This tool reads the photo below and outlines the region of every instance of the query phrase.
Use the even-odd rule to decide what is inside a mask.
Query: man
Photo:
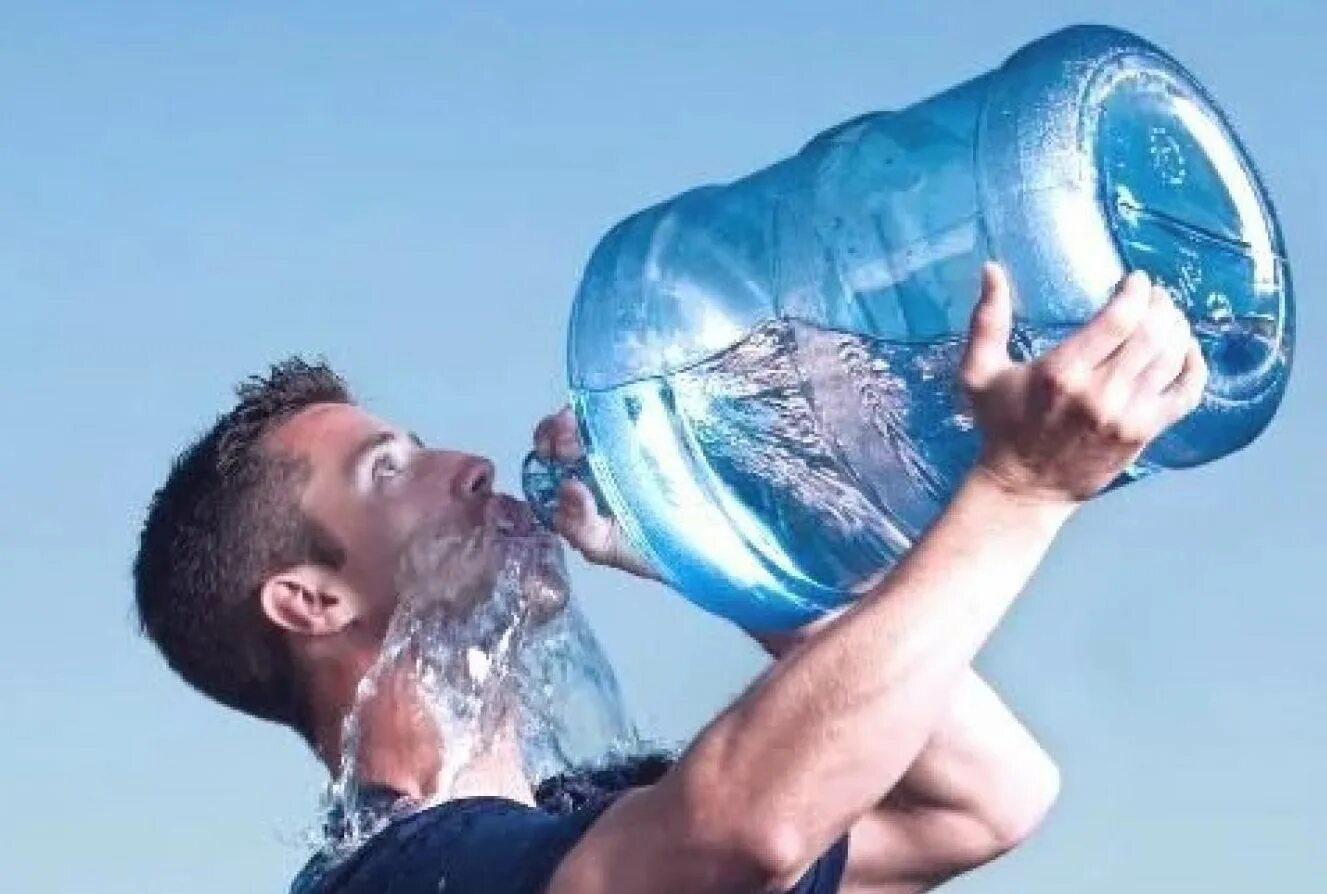
[[[1054,764],[969,666],[1072,512],[1133,462],[1153,436],[1197,406],[1207,375],[1200,349],[1168,295],[1134,273],[1093,321],[1038,361],[1015,364],[1007,352],[1013,312],[1004,274],[988,264],[961,377],[985,440],[980,460],[940,517],[885,580],[841,613],[788,636],[757,635],[777,659],[672,762],[654,764],[559,812],[545,805],[520,771],[518,748],[503,739],[472,762],[468,786],[443,803],[402,815],[338,866],[310,868],[295,885],[301,891],[547,892],[556,894],[632,894],[636,892],[914,892],[927,890],[1012,848],[1034,830],[1057,794]],[[295,728],[334,774],[340,762],[342,725],[360,679],[374,661],[399,597],[392,577],[412,534],[430,518],[464,531],[519,519],[518,503],[492,492],[493,466],[484,459],[424,445],[355,405],[327,368],[290,362],[240,389],[240,404],[179,459],[148,513],[135,573],[142,626],[185,680],[226,705]],[[372,782],[388,797],[422,804],[435,794],[439,741],[415,741],[389,724],[367,749]],[[648,575],[580,485],[565,486],[557,528],[588,559]],[[571,457],[580,450],[565,414],[536,429],[537,449]]]

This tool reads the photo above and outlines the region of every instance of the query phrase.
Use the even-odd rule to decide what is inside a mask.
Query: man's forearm
[[[770,667],[748,691],[703,732],[679,763],[679,779],[705,793],[706,807],[718,825],[741,822],[723,815],[724,803],[771,824],[758,834],[798,837],[797,847],[816,856],[896,787],[935,732],[973,658],[1034,570],[1068,513],[1067,509],[1015,500],[985,478],[971,478],[960,489],[951,504],[884,583]]]
[[[1044,814],[1058,790],[1058,769],[1039,743],[975,670],[969,668],[962,676],[939,723],[911,766],[875,809],[886,813],[898,810],[936,810],[962,814],[985,827],[993,840],[1004,842],[1020,840]],[[779,659],[826,627],[842,610],[836,611],[793,631],[746,631],[773,659]]]

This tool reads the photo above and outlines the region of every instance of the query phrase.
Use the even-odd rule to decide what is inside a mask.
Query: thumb
[[[661,576],[648,560],[636,552],[615,520],[600,514],[593,494],[583,482],[570,477],[564,481],[559,489],[558,504],[554,517],[554,528],[589,562],[616,568],[644,578],[659,580]]]
[[[561,484],[558,491],[554,522],[555,529],[574,547],[593,559],[608,548],[611,534],[611,520],[600,516],[593,495],[584,483],[574,478],[567,478]]]
[[[1008,353],[1008,343],[1012,333],[1013,319],[1012,298],[1007,276],[998,264],[988,261],[982,268],[982,292],[971,316],[970,337],[963,361],[963,376],[970,385],[979,387],[1014,364]]]

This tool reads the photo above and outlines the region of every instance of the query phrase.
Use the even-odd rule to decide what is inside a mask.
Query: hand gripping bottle
[[[585,476],[639,550],[689,599],[746,627],[792,627],[852,598],[894,563],[940,510],[976,456],[980,436],[960,402],[955,375],[984,260],[994,257],[1010,272],[1015,294],[1015,356],[1034,357],[1089,320],[1128,270],[1143,269],[1168,288],[1193,325],[1212,372],[1201,407],[1158,437],[1122,481],[1211,461],[1246,445],[1265,428],[1279,404],[1291,365],[1294,323],[1290,277],[1277,220],[1255,167],[1219,107],[1187,71],[1154,45],[1106,27],[1074,27],[1035,41],[995,70],[901,111],[868,113],[818,135],[795,155],[734,183],[696,188],[623,220],[604,237],[589,262],[572,311],[567,352],[571,399],[588,455],[579,471],[527,460],[526,493],[546,513],[562,475]]]

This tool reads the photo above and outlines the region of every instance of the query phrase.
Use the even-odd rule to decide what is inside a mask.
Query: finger
[[[1150,292],[1148,307],[1144,317],[1132,333],[1117,350],[1101,364],[1100,371],[1114,380],[1120,382],[1131,392],[1137,387],[1137,380],[1146,368],[1162,355],[1173,336],[1182,338],[1177,326],[1185,321],[1167,291],[1155,286]]]
[[[1160,351],[1153,359],[1137,376],[1134,394],[1135,400],[1156,398],[1177,379],[1185,364],[1192,338],[1189,322],[1180,314],[1163,337],[1164,342]]]
[[[1169,419],[1176,420],[1185,416],[1199,405],[1202,401],[1209,375],[1208,367],[1200,346],[1196,339],[1191,337],[1182,369],[1177,377],[1161,394],[1162,402]]]
[[[534,449],[537,455],[544,459],[549,459],[552,455],[552,437],[555,420],[555,416],[547,416],[538,423],[533,434]]]
[[[535,452],[542,458],[547,459],[557,454],[558,439],[566,431],[576,432],[576,420],[569,405],[565,405],[557,411],[543,418],[536,426],[533,436]]]
[[[1050,354],[1075,355],[1075,362],[1096,366],[1114,353],[1136,329],[1146,313],[1150,299],[1150,280],[1145,272],[1135,271],[1127,277],[1107,304],[1086,325],[1055,348]]]
[[[612,520],[600,515],[592,493],[584,483],[574,479],[566,479],[558,490],[557,508],[554,514],[554,527],[571,545],[591,559],[597,559],[612,546]]]
[[[564,426],[560,424],[554,431],[552,442],[553,455],[558,459],[564,461],[572,461],[579,460],[584,452],[578,429],[574,422],[569,425]]]
[[[565,510],[570,520],[578,522],[590,519],[606,518],[600,513],[598,504],[590,488],[583,482],[575,478],[567,478],[560,484],[558,492],[558,507]]]
[[[580,439],[576,418],[568,405],[549,417],[549,428],[551,451],[553,456],[562,461],[571,461],[578,460],[584,452]]]
[[[972,386],[980,387],[1013,364],[1008,352],[1008,343],[1012,332],[1013,320],[1012,298],[1007,277],[999,264],[988,262],[982,268],[982,291],[971,317],[970,335],[963,362],[964,379]]]

